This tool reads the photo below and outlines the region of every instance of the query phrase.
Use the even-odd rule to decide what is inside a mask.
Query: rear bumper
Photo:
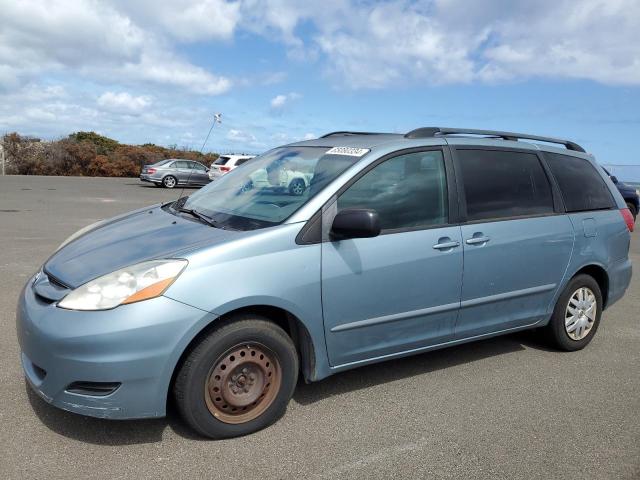
[[[120,419],[156,417],[165,415],[167,396],[173,370],[194,326],[214,319],[213,315],[165,297],[122,306],[112,310],[93,312],[68,311],[42,301],[35,295],[29,282],[21,294],[17,309],[16,324],[23,368],[27,381],[39,396],[56,407],[72,412],[95,417]],[[106,395],[71,393],[68,387],[75,382],[107,383],[118,387]]]
[[[156,183],[160,183],[161,181],[162,180],[158,178],[154,178],[150,175],[145,174],[141,174],[139,177],[140,180],[146,182]]]

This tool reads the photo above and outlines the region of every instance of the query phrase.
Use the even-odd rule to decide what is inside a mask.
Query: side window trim
[[[564,204],[559,189],[551,172],[539,150],[520,149],[509,147],[490,146],[482,145],[468,145],[454,145],[450,146],[454,169],[456,174],[460,224],[475,224],[514,220],[518,219],[535,218],[552,216],[564,213]],[[464,189],[464,179],[460,162],[460,158],[456,152],[460,150],[479,150],[488,151],[511,152],[529,154],[535,155],[544,173],[552,194],[553,208],[553,212],[549,213],[532,214],[503,217],[495,217],[476,220],[468,220],[467,215],[467,208],[466,195]]]
[[[296,237],[296,243],[300,245],[311,245],[329,240],[322,237],[322,226],[324,214],[329,211],[343,193],[362,177],[382,163],[397,157],[409,154],[434,151],[440,151],[443,156],[446,181],[448,208],[448,223],[401,229],[390,229],[381,231],[381,235],[433,229],[460,224],[460,207],[457,192],[457,184],[454,169],[454,164],[449,145],[440,145],[436,146],[429,146],[406,148],[392,152],[381,157],[365,167],[350,179],[307,221]]]

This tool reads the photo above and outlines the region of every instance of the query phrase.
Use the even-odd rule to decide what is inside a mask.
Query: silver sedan
[[[180,159],[166,159],[153,164],[144,166],[139,177],[141,181],[154,183],[156,186],[160,186],[168,188],[173,188],[178,185],[188,185],[201,186],[209,183],[208,168],[204,165],[195,161]]]

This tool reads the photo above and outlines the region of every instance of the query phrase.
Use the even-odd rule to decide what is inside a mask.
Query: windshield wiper
[[[198,219],[202,222],[210,226],[218,228],[222,228],[219,223],[216,222],[211,218],[193,209],[185,208],[178,208],[177,211],[189,214]]]

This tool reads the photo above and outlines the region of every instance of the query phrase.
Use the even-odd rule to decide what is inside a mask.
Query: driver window
[[[439,151],[427,151],[401,155],[390,159],[375,167],[359,179],[338,198],[338,210],[349,208],[364,208],[376,210],[379,216],[382,230],[392,230],[418,228],[446,224],[448,217],[447,188],[443,154]]]

